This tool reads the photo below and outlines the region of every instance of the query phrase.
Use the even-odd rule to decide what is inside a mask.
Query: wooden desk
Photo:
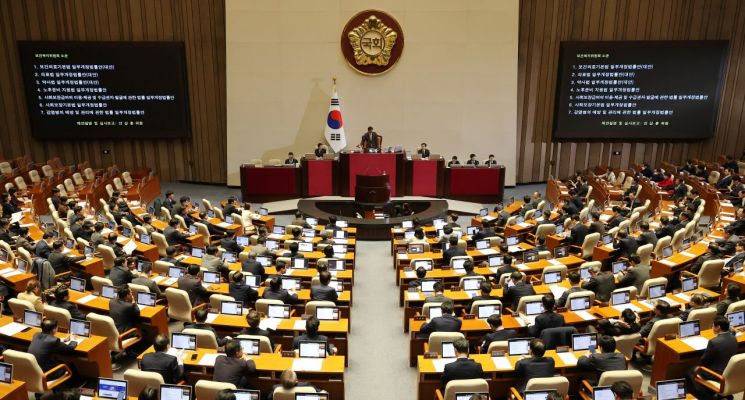
[[[685,377],[689,368],[699,363],[703,350],[696,350],[677,338],[670,340],[662,338],[657,341],[650,379],[650,384],[654,385],[658,380],[676,379]],[[738,352],[745,350],[745,335],[740,333],[737,337],[738,347]],[[701,336],[710,339],[715,336],[714,331],[710,329],[701,332]]]
[[[108,345],[107,338],[99,336],[92,336],[77,344],[75,353],[70,356],[60,356],[60,359],[70,361],[74,364],[78,372],[86,377],[96,378],[100,376],[107,377],[112,377],[112,363]],[[18,333],[13,336],[0,335],[0,342],[11,348],[26,351],[34,335],[42,330],[38,328],[32,328],[26,331]],[[0,326],[4,326],[12,322],[12,317],[6,316],[0,316]],[[59,333],[55,336],[62,338],[66,337],[66,334]]]
[[[152,327],[156,334],[161,333],[168,336],[168,319],[166,306],[161,305],[157,305],[152,307],[146,307],[140,306],[140,318],[148,325]],[[109,299],[99,296],[92,300],[85,302],[81,302],[81,299],[91,294],[91,292],[78,292],[74,290],[68,290],[70,301],[76,304],[79,308],[105,315],[109,315]],[[155,334],[152,334],[147,337],[154,338]]]
[[[651,266],[651,272],[650,274],[652,278],[663,277],[668,277],[680,272],[688,265],[696,260],[700,256],[707,252],[708,248],[708,241],[701,241],[691,246],[686,252],[675,253],[671,256],[662,260],[653,260]]]
[[[0,400],[28,400],[28,391],[26,382],[14,379],[10,384],[0,383]]]

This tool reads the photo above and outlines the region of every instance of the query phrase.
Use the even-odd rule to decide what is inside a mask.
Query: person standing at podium
[[[314,151],[315,156],[318,158],[323,158],[323,157],[327,152],[326,148],[324,147],[322,143],[318,143],[316,148]]]
[[[420,149],[417,150],[417,153],[423,158],[429,158],[430,154],[430,150],[427,148],[427,144],[425,143],[421,143],[421,145]]]
[[[361,147],[364,151],[368,151],[372,149],[379,150],[380,148],[380,136],[374,131],[372,126],[369,126],[366,133],[363,134],[359,147]]]

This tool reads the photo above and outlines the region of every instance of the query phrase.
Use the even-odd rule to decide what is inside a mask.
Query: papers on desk
[[[217,317],[220,314],[212,313],[208,313],[207,317],[205,321],[206,323],[210,323],[214,322]]]
[[[420,294],[419,292],[407,292],[407,297],[406,295],[407,300],[419,300],[421,299]]]
[[[4,275],[13,271],[15,269],[11,267],[8,267],[1,270],[0,271],[0,275]]]
[[[690,296],[683,293],[680,293],[673,295],[680,299],[684,301],[685,302],[690,302]]]
[[[453,272],[458,275],[465,275],[466,273],[465,269],[461,268],[453,268]]]
[[[14,322],[12,322],[8,324],[1,327],[0,328],[0,334],[8,336],[13,336],[27,328],[27,326],[26,325]]]
[[[262,320],[261,319],[259,326],[259,328],[264,329],[276,330],[279,324],[281,323],[282,319],[274,318],[266,318]]]
[[[399,253],[398,255],[397,253],[397,259],[402,260],[408,259],[408,254],[403,253]]]
[[[520,270],[526,270],[531,269],[526,264],[522,263],[518,264],[515,266]]]
[[[116,241],[119,244],[121,244],[125,242],[131,240],[128,237],[124,236],[117,236]]]
[[[735,220],[736,219],[732,217],[722,216],[719,218],[723,221],[728,222],[734,222]]]
[[[681,305],[681,304],[672,299],[668,297],[661,297],[663,298],[658,299],[667,303],[671,306],[673,307]],[[653,308],[655,307],[651,307],[649,308]]]
[[[559,261],[555,259],[548,259],[547,261],[552,265],[558,266],[560,265],[564,265]]]
[[[80,395],[79,398],[81,400],[93,400],[93,397],[84,395]]]
[[[596,319],[593,315],[588,312],[584,310],[580,310],[582,311],[574,311],[575,314],[584,320],[592,320]]]
[[[533,224],[527,222],[524,222],[516,224],[517,225],[525,228],[533,226]]]
[[[619,305],[613,305],[612,307],[617,310],[617,311],[622,312],[626,309],[630,309],[633,311],[637,312],[641,311],[641,309],[633,304],[629,303],[625,304]]]
[[[108,228],[104,228],[101,232],[101,235],[104,236],[109,236],[107,235],[113,232],[112,230]]]
[[[410,271],[404,271],[404,276],[407,278],[416,278],[416,271],[412,271],[414,270]]]
[[[694,336],[690,337],[687,337],[679,340],[696,350],[704,350],[708,346],[709,340],[701,336]]]
[[[99,297],[92,294],[89,294],[77,300],[76,302],[81,304],[85,304]]]
[[[305,330],[306,328],[306,320],[297,320],[294,322],[293,329],[294,330]]]
[[[602,222],[608,222],[606,221],[610,220],[611,216],[610,214],[601,214],[599,218]]]
[[[610,251],[614,250],[614,248],[613,243],[608,243],[610,244],[606,244],[601,247],[605,248],[606,250],[610,250]]]
[[[562,361],[565,365],[571,366],[576,365],[578,360],[576,356],[571,352],[564,352],[560,353],[556,353],[557,355]]]
[[[16,269],[15,269],[10,272],[1,275],[5,278],[8,278],[16,275],[20,275],[22,273]]]
[[[523,251],[522,247],[521,247],[517,245],[513,245],[508,247],[508,252],[513,253],[519,252]]]
[[[673,267],[671,266],[676,266],[677,264],[671,261],[664,259],[660,260],[660,262],[664,264]]]
[[[488,267],[488,268],[492,273],[496,274],[498,272],[499,268],[500,267]]]
[[[492,357],[492,360],[497,370],[509,370],[513,369],[512,365],[507,357]]]
[[[323,363],[323,358],[297,358],[293,360],[292,371],[321,371]]]
[[[466,290],[465,292],[468,296],[469,298],[473,298],[473,297],[478,295],[479,293],[479,291],[477,290]]]
[[[170,286],[177,282],[177,279],[179,278],[169,278],[165,279],[161,282],[163,285]]]
[[[491,215],[489,215],[481,217],[482,221],[491,221],[496,219],[496,217]]]
[[[11,220],[10,222],[11,224],[19,222],[23,217],[23,211],[19,211],[11,214]]]
[[[152,277],[151,280],[156,283],[156,284],[161,282],[163,280],[167,278],[164,276],[154,276],[156,277]]]
[[[646,306],[651,309],[653,309],[657,306],[650,300],[644,300],[638,302]]]
[[[687,251],[683,251],[685,252],[681,252],[680,254],[685,256],[689,258],[693,258],[697,257],[696,255]]]
[[[490,249],[486,249],[480,250],[480,253],[483,255],[488,255],[497,254],[497,251],[494,249],[488,248]]]
[[[212,353],[210,354],[204,354],[200,359],[198,363],[198,365],[203,366],[214,366],[217,358],[219,356],[223,354],[216,353]]]
[[[284,236],[285,235],[277,234],[271,234],[267,236],[269,237],[267,238],[275,240],[281,240]]]
[[[515,317],[516,322],[522,327],[524,327],[526,326],[526,322],[525,321],[522,317],[518,316],[519,317]]]
[[[346,239],[333,239],[334,244],[348,244],[348,240]]]
[[[223,228],[227,228],[231,226],[232,225],[226,222],[219,222],[221,223],[215,224],[219,227]]]
[[[438,359],[433,359],[431,360],[434,368],[437,372],[443,372],[444,370],[445,365],[446,365],[455,361],[455,359],[453,358],[442,358]]]
[[[133,252],[137,247],[137,245],[136,241],[132,240],[131,239],[128,243],[123,246],[123,250],[124,250],[126,254],[131,255]]]
[[[568,290],[567,288],[556,285],[549,285],[549,289],[554,296],[555,298],[559,298],[564,292]]]

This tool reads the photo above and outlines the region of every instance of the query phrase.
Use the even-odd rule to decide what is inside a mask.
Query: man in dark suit
[[[363,134],[361,140],[359,147],[366,151],[372,149],[381,149],[379,144],[380,140],[380,136],[374,131],[372,126],[369,126],[366,133]]]
[[[513,259],[511,255],[505,254],[502,259],[503,265],[499,267],[494,278],[498,283],[502,275],[506,274],[510,274],[519,270],[513,266]]]
[[[544,342],[540,339],[532,339],[529,344],[530,350],[530,357],[518,361],[515,366],[515,375],[520,378],[520,382],[516,387],[520,393],[524,393],[527,382],[533,378],[552,377],[555,373],[555,363],[553,358],[544,356],[546,348]]]
[[[47,372],[60,364],[55,358],[55,355],[63,355],[73,353],[77,345],[77,342],[71,341],[69,335],[66,339],[61,339],[55,336],[57,329],[57,321],[46,319],[41,323],[41,332],[34,335],[28,349],[28,353],[33,355],[42,371]],[[50,380],[60,377],[65,373],[63,369],[46,378]]]
[[[556,302],[559,307],[563,307],[568,306],[566,303],[570,294],[585,290],[580,287],[581,279],[580,273],[577,271],[572,271],[568,273],[568,279],[571,286],[569,289],[563,292]]]
[[[176,357],[167,353],[170,342],[167,335],[159,334],[154,339],[153,347],[155,351],[144,355],[140,362],[140,370],[150,372],[156,372],[162,375],[166,384],[174,384],[178,382],[183,373],[183,366]]]
[[[622,214],[622,210],[621,207],[617,206],[613,206],[612,210],[612,214],[611,217],[606,224],[606,229],[610,230],[611,229],[620,225],[620,223],[624,221],[625,220]]]
[[[453,316],[454,303],[449,299],[441,303],[442,315],[434,318],[420,327],[420,336],[428,338],[432,332],[459,332],[463,321]]]
[[[684,182],[683,178],[676,178],[675,182],[676,181],[672,196],[672,200],[676,202],[686,197],[688,193],[688,189]]]
[[[556,302],[554,296],[551,294],[547,294],[542,297],[542,301],[544,312],[536,316],[534,325],[528,327],[529,335],[535,337],[539,337],[544,329],[562,327],[566,324],[563,316],[554,312]]]
[[[230,216],[233,214],[238,214],[240,215],[241,213],[235,205],[236,199],[232,196],[227,199],[225,207],[223,207],[223,216],[225,217]]]
[[[449,248],[443,252],[443,265],[449,265],[452,257],[459,256],[463,256],[467,255],[466,251],[458,246],[459,238],[453,234],[448,240]]]
[[[39,240],[35,247],[34,251],[36,256],[48,259],[48,258],[52,251],[52,245],[54,241],[53,233],[49,232],[45,232],[43,235],[42,240]]]
[[[319,277],[320,285],[313,285],[311,288],[311,300],[320,300],[336,302],[338,298],[338,295],[334,287],[328,286],[331,280],[331,276],[330,272],[326,271],[319,272]]]
[[[423,158],[429,158],[430,154],[430,150],[427,148],[427,144],[423,142],[420,147],[417,151],[417,155],[418,154]]]
[[[258,312],[254,310],[250,310],[246,316],[248,327],[240,331],[240,335],[244,335],[263,336],[268,338],[273,350],[274,346],[271,337],[271,333],[269,330],[265,330],[259,327],[261,320],[261,318]]]
[[[226,251],[231,252],[237,254],[241,253],[244,249],[243,246],[238,245],[235,239],[235,235],[236,231],[226,231],[224,237],[220,241],[220,246]]]
[[[471,238],[475,241],[480,240],[491,237],[498,236],[494,229],[494,225],[493,221],[483,220],[482,223],[482,228]]]
[[[650,279],[650,272],[651,268],[648,264],[644,265],[640,264],[641,260],[637,255],[629,256],[630,267],[626,271],[622,272],[618,279],[617,287],[620,288],[632,286],[636,288],[637,292],[641,292],[644,282]]]
[[[108,236],[107,241],[102,245],[110,247],[113,251],[116,257],[124,257],[126,254],[121,245],[117,241],[118,234],[111,232]]]
[[[323,342],[326,343],[327,354],[331,355],[336,354],[337,350],[329,341],[327,337],[318,333],[320,325],[320,321],[315,316],[311,316],[306,321],[306,330],[304,334],[297,336],[293,339],[293,350],[299,350],[300,342],[305,341]]]
[[[201,276],[199,276],[200,268],[198,265],[190,265],[187,269],[187,273],[178,279],[178,288],[187,292],[192,305],[195,306],[207,302],[209,298],[210,294],[202,284]]]
[[[237,271],[232,276],[229,286],[229,296],[233,297],[236,301],[241,302],[244,306],[248,306],[253,303],[258,299],[258,292],[253,288],[245,283],[243,272]]]
[[[169,221],[168,226],[163,230],[163,234],[169,246],[173,246],[181,244],[188,244],[188,236],[178,230],[179,222],[177,219],[174,218]]]
[[[128,259],[121,257],[117,257],[109,274],[109,278],[112,282],[113,286],[119,286],[131,283],[137,274],[132,271],[132,269],[136,268],[137,259],[133,257]]]
[[[640,234],[638,235],[636,240],[639,247],[648,244],[652,244],[653,248],[656,246],[658,239],[654,232],[650,230],[649,222],[643,221],[639,223]]]
[[[62,308],[66,310],[70,313],[72,319],[76,319],[85,320],[85,315],[80,312],[77,306],[69,301],[69,293],[67,287],[63,285],[57,287],[55,291],[55,297],[54,301],[50,303],[51,306]]]
[[[85,256],[72,257],[62,253],[63,249],[63,242],[60,240],[56,240],[53,244],[53,251],[49,255],[48,260],[54,269],[56,273],[60,273],[64,272],[69,271],[72,264],[85,259]]]
[[[510,275],[510,284],[504,292],[503,300],[503,304],[510,307],[514,311],[516,311],[521,297],[537,294],[531,284],[525,282],[522,273],[515,271]]]
[[[469,344],[467,340],[463,338],[459,338],[452,343],[456,353],[456,360],[445,365],[441,379],[443,390],[451,380],[473,379],[479,379],[484,377],[483,370],[481,364],[476,362],[468,357],[468,350]]]
[[[655,235],[659,238],[664,238],[662,237],[668,236],[672,238],[675,232],[675,225],[671,223],[669,218],[666,216],[662,216],[660,219],[660,227],[655,231]]]
[[[583,289],[592,291],[596,293],[596,297],[599,301],[606,302],[610,300],[611,294],[615,287],[615,278],[611,271],[607,271],[605,272],[601,271],[599,266],[592,266],[589,271],[591,276],[582,286]]]
[[[728,319],[722,316],[715,317],[713,325],[713,330],[716,336],[710,340],[700,360],[699,365],[713,371],[718,374],[722,374],[731,358],[738,353],[738,343],[734,333],[730,331],[730,325]],[[688,372],[687,379],[690,387],[694,389],[692,394],[700,399],[708,399],[714,397],[712,391],[694,381],[696,366]],[[702,371],[699,376],[707,380],[715,379],[712,375],[706,371]]]
[[[166,249],[166,257],[160,258],[160,261],[167,262],[172,264],[175,266],[181,265],[180,264],[179,260],[175,258],[179,251],[177,247],[175,246],[171,246],[169,245]]]
[[[616,240],[613,245],[614,249],[620,250],[618,253],[620,257],[625,257],[627,258],[632,255],[635,255],[638,247],[637,241],[633,237],[629,237],[625,230],[620,230],[616,235]]]
[[[467,314],[471,312],[472,305],[477,301],[486,300],[496,300],[499,298],[496,296],[492,296],[491,293],[492,289],[491,285],[487,280],[483,280],[480,284],[479,290],[480,294],[472,297],[470,302],[467,304],[466,309]]]
[[[512,215],[505,210],[504,209],[502,204],[501,203],[494,207],[494,212],[498,212],[498,217],[494,221],[494,225],[497,226],[501,227],[505,226],[507,221],[510,217]]]
[[[641,328],[640,333],[643,338],[645,338],[649,336],[655,323],[662,320],[667,319],[673,317],[670,313],[670,306],[667,302],[659,301],[655,307],[655,315]]]
[[[208,310],[205,308],[201,308],[195,312],[194,315],[195,322],[183,324],[185,329],[200,329],[212,332],[216,340],[219,347],[225,346],[228,341],[232,339],[230,336],[220,337],[212,326],[206,323],[206,321],[208,314]]]
[[[577,362],[577,366],[582,369],[596,372],[596,376],[592,381],[594,386],[603,372],[610,371],[625,370],[627,367],[625,358],[623,354],[616,351],[616,340],[611,336],[601,334],[597,341],[598,346],[601,352],[593,354],[581,356]]]
[[[133,297],[128,285],[124,284],[117,287],[117,297],[109,301],[109,313],[114,322],[118,332],[121,334],[135,327],[140,320],[140,311],[138,305],[133,303]]]
[[[409,281],[408,286],[410,288],[420,288],[421,286],[422,280],[425,279],[427,271],[423,267],[419,266],[415,271],[416,275],[416,279]]]
[[[719,302],[716,307],[717,311],[717,315],[722,316],[726,314],[727,309],[731,304],[740,300],[741,289],[739,285],[734,282],[730,282],[726,287],[724,295],[726,296],[725,299]]]
[[[231,383],[240,388],[249,388],[248,379],[256,374],[256,366],[254,361],[244,356],[240,342],[236,340],[231,340],[225,346],[225,354],[216,358],[215,362],[213,380],[217,382],[222,382]]]
[[[265,299],[270,299],[281,300],[285,304],[294,304],[298,302],[298,296],[292,288],[290,291],[282,288],[282,278],[279,276],[275,276],[270,279],[269,287],[264,290],[263,297]]]
[[[481,340],[480,345],[480,353],[487,353],[490,343],[497,341],[506,341],[509,339],[517,337],[518,332],[515,330],[502,329],[502,321],[499,314],[495,314],[488,317],[487,319],[491,332],[487,333]]]
[[[605,233],[605,225],[600,219],[601,214],[597,211],[591,211],[592,222],[590,224],[589,228],[588,233],[599,233],[602,237]]]
[[[585,238],[589,231],[588,227],[583,224],[580,220],[579,216],[575,214],[571,217],[572,219],[572,226],[568,240],[568,244],[576,246],[582,246]]]
[[[737,242],[739,241],[739,237],[734,233],[734,229],[729,227],[724,229],[724,239],[720,239],[716,241],[720,248],[720,252],[725,255],[730,255],[734,253],[736,249]]]
[[[175,196],[174,192],[169,190],[165,193],[165,197],[163,201],[162,206],[169,210],[170,211],[172,211],[177,202],[175,198]],[[156,210],[159,215],[160,211],[161,210]]]
[[[257,253],[252,250],[249,251],[247,260],[243,261],[241,265],[242,272],[247,272],[256,275],[260,276],[262,282],[266,279],[267,275],[264,267],[260,262],[256,261]]]
[[[326,147],[325,149],[322,143],[318,143],[316,148],[314,151],[315,156],[318,158],[323,158],[323,157],[327,152]]]
[[[447,298],[449,297],[444,296],[444,290],[442,282],[438,281],[433,286],[434,294],[425,298],[425,303],[442,303],[451,299]]]

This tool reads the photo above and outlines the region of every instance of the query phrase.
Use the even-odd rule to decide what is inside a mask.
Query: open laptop
[[[244,355],[255,356],[260,354],[260,339],[237,338],[241,346]]]
[[[427,318],[430,319],[436,318],[442,316],[442,311],[441,307],[429,307],[428,312]]]
[[[732,328],[738,328],[744,326],[745,326],[745,311],[737,311],[730,313],[726,314],[726,316]]]
[[[546,400],[551,394],[556,391],[550,390],[526,390],[523,396],[523,400]]]
[[[587,350],[591,348],[597,348],[597,333],[583,333],[581,334],[572,334],[572,349],[575,351]]]
[[[467,291],[478,291],[480,287],[482,281],[485,281],[480,277],[466,277],[462,279],[462,281],[463,289]]]
[[[337,279],[331,279],[329,283],[329,286],[334,288],[337,293],[343,292],[344,290],[344,286],[343,282]]]
[[[611,305],[615,306],[620,305],[627,304],[631,302],[631,294],[629,290],[624,290],[626,291],[621,291],[613,293],[612,294],[611,301]]]
[[[177,279],[181,277],[185,274],[186,270],[184,267],[171,266],[170,268],[169,266],[168,277],[171,278],[175,278]]]
[[[261,392],[257,390],[238,389],[234,389],[230,391],[236,396],[236,400],[261,400]]]
[[[141,234],[140,237],[140,242],[144,244],[151,244],[152,242],[151,235],[149,234]]]
[[[562,275],[561,271],[553,271],[551,272],[545,272],[543,275],[543,283],[546,284],[556,284],[562,281]]]
[[[284,235],[286,232],[285,226],[277,225],[276,225],[273,227],[272,234],[280,235]]]
[[[490,267],[498,267],[503,265],[503,256],[501,255],[490,255],[488,258],[488,262]]]
[[[203,274],[203,279],[204,283],[209,284],[216,284],[220,283],[220,273],[216,272],[204,271]]]
[[[562,235],[564,232],[564,226],[560,224],[555,226],[555,234],[558,235]]]
[[[236,236],[236,243],[240,246],[245,247],[249,245],[250,241],[250,240],[248,236],[238,235],[240,236]]]
[[[125,380],[120,380],[105,378],[100,377],[98,380],[97,391],[98,398],[111,399],[115,399],[122,400],[127,398],[127,386],[128,382]]]
[[[478,250],[483,250],[488,249],[491,247],[490,244],[490,240],[488,239],[484,239],[482,240],[477,240],[475,243],[477,251]]]
[[[528,355],[530,352],[529,343],[534,338],[522,338],[508,339],[508,355],[513,356]]]
[[[85,292],[86,287],[86,283],[85,279],[84,279],[72,277],[70,279],[70,289],[79,292]]]
[[[278,304],[269,304],[267,308],[267,316],[271,318],[288,319],[290,318],[290,305]]]
[[[464,263],[468,260],[465,258],[452,258],[451,260],[451,264],[454,270],[463,270],[464,268]]]
[[[583,311],[591,309],[591,300],[590,296],[582,296],[580,297],[573,297],[569,302],[569,310],[574,312],[577,311]]]
[[[542,301],[538,300],[536,301],[529,301],[525,302],[525,314],[528,316],[534,316],[540,314],[544,312]]]
[[[308,262],[309,260],[305,258],[292,258],[291,261],[291,269],[303,269],[303,270],[308,268]]]
[[[307,238],[313,238],[316,236],[316,232],[315,229],[310,228],[306,228],[302,230],[301,236]]]
[[[412,229],[413,227],[413,221],[411,220],[406,220],[402,221],[401,227],[404,229]]]
[[[137,266],[137,270],[138,272],[142,272],[145,269],[150,268],[151,271],[152,269],[152,263],[149,261],[138,261]]]
[[[91,322],[85,320],[71,319],[70,322],[69,331],[74,340],[81,340],[90,337],[91,327]]]
[[[656,394],[658,400],[682,400],[687,398],[685,379],[675,379],[671,380],[657,381],[656,386]]]
[[[155,306],[157,298],[157,296],[155,293],[137,292],[137,294],[136,303],[141,306]]]
[[[622,261],[617,261],[612,263],[612,270],[613,274],[617,274],[622,272],[626,270],[627,266],[626,262]]]
[[[349,234],[345,231],[340,229],[336,229],[335,231],[334,229],[334,239],[347,239],[348,235]]]
[[[268,250],[273,251],[278,249],[279,248],[279,244],[277,241],[273,240],[266,240],[265,243],[265,248],[266,246]]]
[[[427,293],[434,292],[434,284],[440,281],[436,279],[424,279],[420,281],[420,288],[422,292]]]
[[[479,211],[479,213],[480,217],[484,217],[488,215],[489,213],[489,212],[488,208],[481,208]]]
[[[301,252],[313,252],[313,243],[307,242],[299,242],[298,245],[298,251]]]
[[[178,333],[172,333],[171,340],[171,347],[180,350],[188,350],[192,351],[197,349],[197,339],[196,335],[192,334]]]
[[[454,342],[452,341],[442,341],[441,344],[441,358],[456,358],[457,355],[454,346]]]
[[[222,314],[238,316],[242,315],[243,309],[241,302],[233,301],[222,301],[220,305],[220,314]]]
[[[519,237],[514,235],[506,238],[506,244],[509,246],[514,246],[518,245],[519,241]]]
[[[693,320],[691,321],[681,322],[679,325],[679,335],[680,339],[688,337],[697,336],[700,334],[700,320]]]
[[[316,309],[316,315],[315,315],[317,319],[323,321],[323,320],[330,321],[338,321],[340,318],[340,311],[338,307],[324,306],[317,306]]]
[[[649,300],[659,299],[661,298],[665,298],[666,294],[666,285],[664,284],[656,284],[654,285],[649,285],[648,290],[648,296]]]
[[[192,394],[192,386],[182,385],[161,384],[159,390],[159,400],[191,400]]]
[[[593,400],[615,400],[615,395],[612,391],[610,386],[598,386],[593,388]]]
[[[346,254],[348,250],[347,245],[345,244],[333,244],[332,246],[334,254]]]
[[[0,382],[8,384],[12,383],[13,377],[13,366],[12,364],[0,362]]]
[[[268,267],[272,265],[272,258],[268,256],[257,256],[256,259],[256,261],[262,265],[264,267]]]
[[[269,212],[267,208],[261,207],[263,208],[259,208],[258,213],[261,216],[265,216],[269,215]]]
[[[501,315],[501,306],[498,304],[485,304],[476,306],[476,314],[478,319],[486,319],[495,314]]]
[[[300,341],[298,346],[299,350],[299,357],[304,358],[326,358],[327,354],[327,342],[315,341]]]
[[[23,273],[29,272],[29,267],[28,262],[24,259],[20,258],[16,258],[15,261],[16,267],[18,271],[18,272]]]
[[[407,249],[407,253],[410,254],[420,254],[424,252],[424,245],[420,243],[416,243],[414,244],[408,244]],[[336,254],[336,249],[335,252]]]
[[[244,275],[244,283],[249,286],[255,289],[257,289],[260,285],[260,280],[261,276],[257,275]]]
[[[535,262],[539,260],[539,255],[538,251],[527,251],[523,253],[523,263]]]
[[[581,267],[579,268],[580,278],[583,279],[588,279],[592,276],[591,275],[589,271],[589,267]]]
[[[236,253],[224,251],[221,255],[221,260],[226,263],[234,263],[237,261],[237,257]]]
[[[301,283],[300,279],[290,277],[286,276],[282,276],[282,289],[289,290],[293,289],[295,290],[299,290],[300,288]]]
[[[569,247],[567,246],[561,246],[554,248],[554,258],[560,258],[567,257],[569,254]]]
[[[85,259],[90,259],[94,257],[95,249],[91,246],[85,246],[84,249],[84,256],[87,258]]]
[[[478,233],[479,231],[479,227],[477,226],[468,226],[466,229],[466,233],[468,236],[472,236]]]
[[[348,222],[344,220],[337,220],[335,224],[337,226],[335,227],[343,228],[347,228],[348,226]]]
[[[196,235],[198,231],[197,227],[194,225],[190,225],[188,228],[188,234],[191,236]]]
[[[101,293],[101,297],[107,298],[108,299],[112,299],[116,297],[116,291],[114,287],[115,286],[107,285],[103,285],[102,288]]]
[[[23,323],[28,326],[33,327],[40,328],[43,318],[41,313],[29,310],[24,311]]]
[[[408,230],[404,232],[404,239],[409,240],[409,239],[413,239],[415,236],[415,232],[412,230]]]
[[[196,247],[192,247],[191,250],[191,256],[195,258],[203,258],[204,254],[204,248]]]
[[[305,220],[308,225],[312,227],[314,227],[318,225],[318,219],[313,217],[306,217]]]
[[[346,267],[345,260],[335,259],[329,259],[327,260],[329,271],[345,271]]]
[[[673,247],[671,246],[667,246],[663,248],[662,253],[662,257],[665,258],[672,256],[673,252]]]
[[[687,292],[695,290],[698,288],[698,278],[694,276],[686,278],[685,278],[681,280],[681,287],[683,292]]]
[[[607,234],[602,236],[602,241],[605,245],[609,244],[613,241],[613,237],[611,235]]]

